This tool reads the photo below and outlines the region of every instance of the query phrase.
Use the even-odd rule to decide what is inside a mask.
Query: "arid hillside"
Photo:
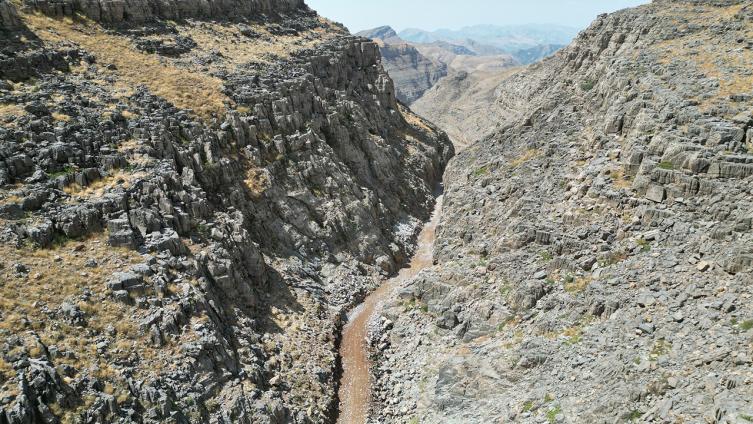
[[[333,423],[337,416],[340,363],[337,355],[342,313],[360,300],[412,252],[414,240],[433,205],[432,189],[455,151],[443,132],[397,105],[394,84],[381,65],[378,45],[347,33],[296,0],[170,2],[4,1],[0,1],[0,400],[0,423]]]
[[[599,17],[572,44],[543,61],[524,67],[498,85],[495,108],[503,111],[496,131],[472,144],[451,161],[446,172],[444,202],[434,247],[435,265],[405,284],[374,321],[372,339],[377,386],[375,413],[387,422],[456,423],[514,422],[519,423],[748,423],[753,417],[753,336],[751,218],[753,107],[750,40],[753,35],[753,4],[749,1],[665,0]]]

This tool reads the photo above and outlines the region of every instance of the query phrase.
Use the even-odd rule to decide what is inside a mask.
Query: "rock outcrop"
[[[388,72],[395,83],[397,95],[399,100],[409,105],[419,99],[429,89],[436,84],[439,80],[447,75],[447,66],[438,60],[432,60],[423,55],[413,46],[406,44],[400,44],[392,45],[377,41],[380,46],[382,58],[382,64]]]
[[[0,1],[0,28],[10,30],[18,28],[22,26],[22,23],[14,6],[11,2],[7,0]]]
[[[14,3],[2,2],[3,30],[0,44],[0,259],[0,422],[289,423],[331,422],[337,411],[337,347],[343,311],[357,303],[412,252],[415,237],[434,203],[432,192],[454,150],[447,136],[400,105],[375,43],[352,36],[296,1],[161,3],[123,2],[34,2],[14,13]],[[179,23],[161,20],[180,17]]]
[[[395,82],[399,100],[410,105],[419,99],[443,77],[459,72],[497,72],[517,66],[514,58],[490,46],[483,46],[470,42],[469,46],[473,46],[482,53],[492,53],[497,54],[492,56],[480,56],[463,46],[440,41],[429,43],[411,43],[400,38],[391,27],[386,26],[360,32],[357,35],[373,39],[379,44],[383,60],[383,65]]]
[[[95,21],[109,24],[118,23],[134,23],[145,22],[157,19],[181,19],[199,17],[211,17],[226,16],[230,18],[239,18],[257,13],[288,13],[305,6],[303,0],[202,0],[180,1],[120,0],[107,1],[85,0],[24,0],[24,7],[30,10],[38,11],[48,16],[57,17],[80,13]]]
[[[382,58],[382,64],[389,73],[395,84],[397,98],[402,102],[409,105],[421,97],[425,91],[432,87],[440,79],[448,74],[447,66],[439,60],[422,55],[414,46],[401,39],[390,26],[384,26],[375,29],[358,32],[358,36],[372,39],[379,45]]]
[[[749,67],[753,62],[748,36],[753,5],[748,1],[665,0],[599,17],[569,46],[546,59],[522,69],[500,84],[495,94],[502,114],[499,128],[452,159],[445,175],[445,199],[435,245],[435,266],[405,284],[375,323],[371,340],[378,366],[374,368],[377,385],[375,414],[385,423],[418,418],[422,423],[541,422],[569,423],[670,422],[747,423],[753,415],[751,250],[750,133],[751,84]]]

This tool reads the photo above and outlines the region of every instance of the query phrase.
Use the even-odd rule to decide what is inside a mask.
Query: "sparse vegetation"
[[[582,292],[587,288],[589,283],[593,279],[590,277],[585,278],[581,278],[573,279],[568,283],[566,280],[565,287],[566,291],[571,294],[576,295]]]
[[[659,339],[655,344],[653,348],[650,353],[649,358],[650,361],[654,361],[658,360],[658,357],[668,354],[671,349],[672,349],[672,345],[666,343],[664,339]]]
[[[554,422],[555,418],[557,415],[562,413],[562,409],[560,405],[555,405],[554,407],[547,412],[545,416],[550,422]]]

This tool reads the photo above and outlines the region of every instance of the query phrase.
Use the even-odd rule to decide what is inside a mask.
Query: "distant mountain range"
[[[474,73],[479,71],[496,72],[537,61],[553,53],[568,44],[578,31],[569,27],[537,25],[525,25],[502,27],[490,25],[481,25],[462,29],[458,31],[442,30],[431,32],[415,29],[406,30],[398,34],[389,25],[357,33],[357,35],[375,40],[379,44],[382,54],[382,64],[394,80],[398,99],[409,105],[416,101],[442,77],[460,72]]]
[[[558,45],[568,45],[577,35],[579,30],[571,27],[549,24],[527,24],[523,25],[498,26],[494,25],[479,25],[463,28],[457,31],[442,29],[432,32],[414,28],[410,28],[400,32],[399,37],[409,42],[424,43],[431,43],[437,41],[442,41],[460,45],[465,45],[469,40],[479,44],[496,47],[507,52],[524,49],[529,49],[541,45],[551,44]]]

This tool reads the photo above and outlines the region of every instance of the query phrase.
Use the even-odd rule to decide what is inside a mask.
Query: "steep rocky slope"
[[[381,422],[464,423],[486,422],[557,423],[749,423],[753,417],[753,336],[751,224],[753,106],[750,39],[753,34],[753,4],[749,1],[715,0],[666,0],[600,17],[569,46],[549,58],[522,69],[501,84],[495,95],[506,113],[498,130],[461,153],[448,166],[443,210],[435,244],[435,266],[407,283],[373,324],[374,372],[377,384],[375,413]]]
[[[4,1],[0,1],[0,352],[0,423],[16,424],[45,422],[284,423],[334,422],[337,412],[337,348],[342,311],[356,303],[411,253],[414,238],[433,204],[432,189],[455,150],[445,135],[398,104],[393,83],[380,64],[379,46],[321,18],[298,0],[180,2]]]
[[[544,44],[532,48],[513,51],[511,54],[516,60],[516,61],[522,65],[526,65],[543,59],[553,54],[558,50],[566,46],[563,45],[551,44]]]
[[[502,104],[496,101],[496,91],[500,84],[512,74],[516,72],[521,68],[512,68],[504,71],[467,73],[459,72],[441,80],[418,100],[411,105],[412,110],[435,123],[448,133],[455,143],[466,146],[497,129],[506,113],[505,109]]]
[[[375,42],[379,45],[382,58],[382,64],[393,80],[395,84],[397,98],[405,104],[411,104],[421,97],[427,90],[436,84],[439,80],[447,75],[448,71],[447,66],[440,61],[423,55],[413,46],[406,44],[388,44],[377,38]]]
[[[371,30],[359,32],[358,36],[372,39],[379,45],[382,58],[381,64],[389,74],[395,84],[397,98],[405,104],[410,104],[419,98],[441,78],[447,75],[447,66],[439,60],[422,55],[416,48],[398,37],[394,30],[389,25]]]

